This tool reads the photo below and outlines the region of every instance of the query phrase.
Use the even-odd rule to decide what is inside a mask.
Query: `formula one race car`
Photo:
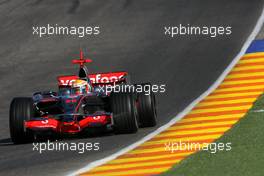
[[[150,86],[149,83],[133,85],[129,84],[128,72],[120,72],[102,73],[88,74],[88,68],[83,64],[93,62],[89,59],[84,59],[83,52],[80,50],[80,58],[72,61],[72,64],[80,64],[79,75],[61,76],[58,77],[58,92],[51,91],[39,92],[34,93],[32,97],[18,97],[13,99],[10,106],[10,132],[11,138],[14,143],[24,143],[32,141],[43,136],[49,136],[77,134],[84,134],[89,133],[90,129],[103,129],[121,134],[137,132],[139,127],[151,127],[156,125],[156,107],[155,96],[153,92],[147,94],[143,92],[136,92],[134,86]]]

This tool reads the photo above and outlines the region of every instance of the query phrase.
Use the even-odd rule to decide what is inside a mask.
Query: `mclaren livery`
[[[80,59],[71,60],[73,64],[79,64],[80,66],[78,75],[72,75],[58,76],[58,91],[55,92],[51,91],[38,92],[34,93],[32,97],[17,97],[12,100],[10,107],[10,132],[11,138],[14,143],[24,143],[32,141],[45,136],[49,137],[54,136],[81,134],[88,134],[92,131],[99,131],[103,130],[108,132],[112,132],[120,134],[132,133],[136,133],[139,127],[151,127],[156,125],[156,107],[155,96],[153,92],[147,95],[142,92],[129,91],[115,92],[111,92],[105,91],[107,87],[123,86],[131,84],[127,72],[117,72],[89,74],[85,63],[93,62],[89,59],[85,59],[81,50],[80,52]],[[150,85],[148,82],[140,85]]]

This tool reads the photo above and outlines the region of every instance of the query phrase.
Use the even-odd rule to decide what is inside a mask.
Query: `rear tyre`
[[[12,141],[16,144],[25,143],[29,142],[33,140],[33,136],[30,132],[26,132],[24,128],[24,122],[31,119],[34,115],[33,105],[33,101],[32,98],[26,98],[23,97],[19,98],[14,98],[12,101],[10,106],[9,119],[10,134]]]
[[[137,93],[137,104],[138,116],[140,127],[152,127],[156,125],[157,123],[156,103],[155,95],[151,90],[148,95],[144,94],[146,93],[144,92]],[[149,84],[142,84],[142,86],[147,85],[151,85]]]
[[[110,102],[111,110],[113,113],[113,117],[114,127],[115,133],[122,134],[132,133],[136,133],[138,129],[138,125],[136,117],[137,115],[137,111],[134,99],[132,95],[133,94],[125,93],[111,93],[110,98]]]

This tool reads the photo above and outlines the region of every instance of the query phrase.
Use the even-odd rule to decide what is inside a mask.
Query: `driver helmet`
[[[79,79],[72,82],[72,94],[80,95],[81,94],[86,94],[90,92],[91,92],[92,88],[91,87],[88,83],[88,82],[84,80]]]

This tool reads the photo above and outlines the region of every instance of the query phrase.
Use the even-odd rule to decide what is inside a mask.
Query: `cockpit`
[[[86,89],[83,85],[83,87],[76,87],[72,88],[71,86],[62,86],[64,87],[59,87],[58,94],[58,96],[62,96],[77,95],[84,94],[86,93]]]

